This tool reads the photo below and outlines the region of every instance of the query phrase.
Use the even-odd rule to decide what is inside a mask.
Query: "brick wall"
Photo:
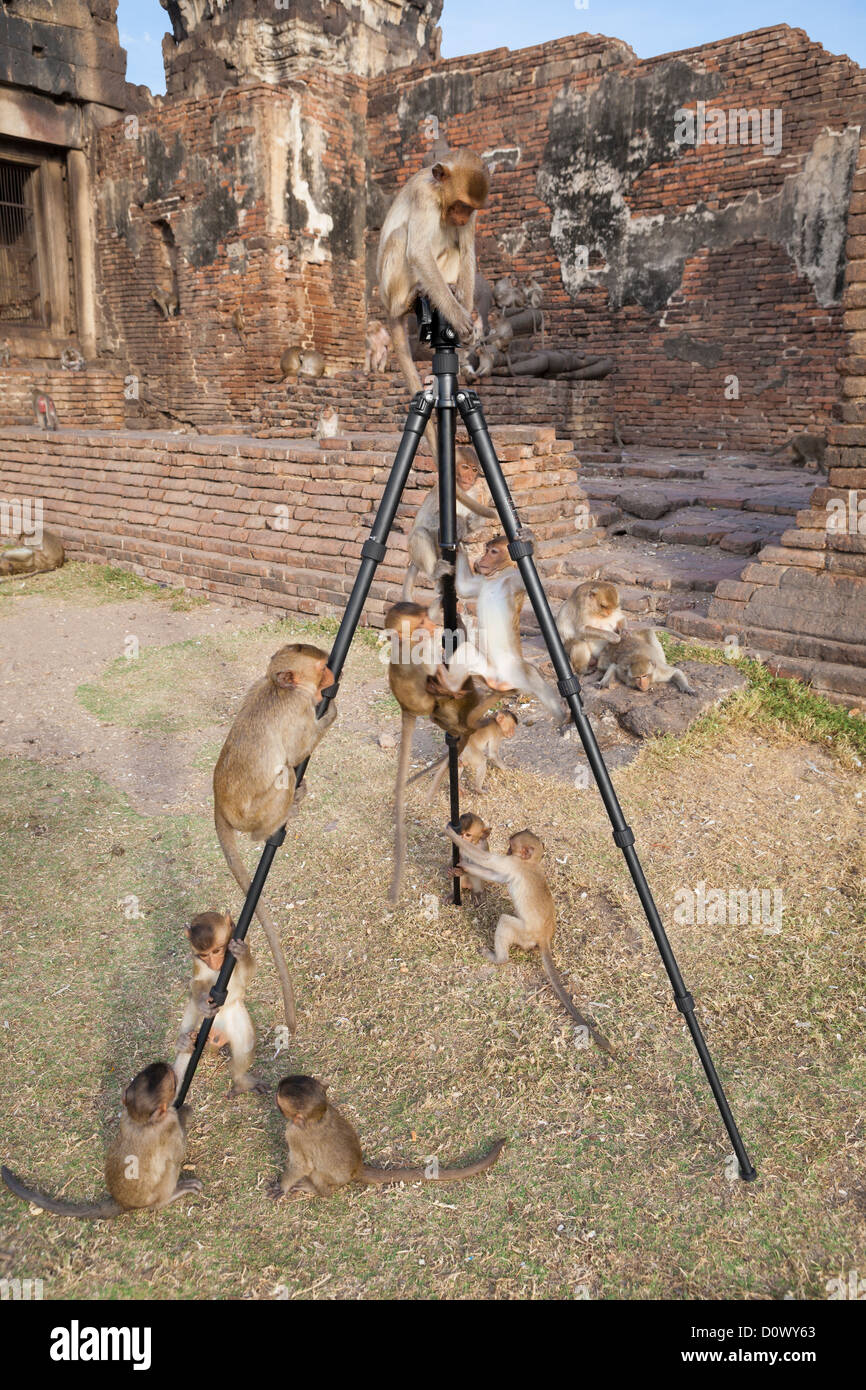
[[[17,425],[33,423],[32,391],[46,392],[53,398],[61,425],[98,425],[108,428],[123,428],[125,418],[124,381],[120,373],[90,365],[80,372],[65,371],[58,368],[46,369],[43,364],[0,369],[0,423]]]
[[[324,352],[331,371],[357,363],[363,354],[364,92],[362,80],[320,68],[280,88],[252,88],[198,101],[171,101],[141,115],[137,127],[118,122],[100,132],[98,160],[99,291],[104,333],[127,354],[130,372],[140,377],[141,415],[151,409],[195,426],[248,418],[263,386],[280,380],[279,359],[285,347],[297,342]],[[163,220],[175,240],[179,315],[165,319],[151,296],[161,266],[153,223]],[[244,316],[240,330],[232,318],[238,309]]]
[[[360,557],[393,460],[394,437],[371,436],[329,441],[325,447],[249,439],[64,430],[47,436],[35,430],[0,428],[0,496],[43,499],[45,525],[61,534],[71,558],[111,561],[157,581],[304,615],[342,612],[360,563]],[[534,529],[542,571],[574,544],[576,504],[582,497],[569,444],[555,439],[553,428],[511,427],[494,431],[494,442],[524,523]],[[405,534],[432,478],[429,463],[414,473],[403,499],[388,556],[379,568],[366,610],[369,623],[379,627],[386,607],[398,598],[406,566]]]
[[[418,168],[429,145],[427,117],[435,114],[449,143],[482,149],[495,162],[491,198],[480,222],[479,259],[489,280],[507,272],[542,280],[550,344],[614,353],[618,367],[612,380],[614,407],[625,433],[645,444],[759,446],[782,441],[795,428],[827,426],[840,388],[839,363],[846,346],[841,302],[820,303],[805,267],[814,248],[795,259],[798,240],[820,238],[821,210],[807,207],[818,186],[815,160],[835,169],[838,190],[846,188],[840,153],[850,154],[850,127],[861,124],[866,97],[866,73],[846,58],[829,54],[800,31],[778,26],[642,62],[620,41],[585,34],[513,53],[503,49],[371,81],[368,125],[373,176],[383,209],[402,177]],[[677,107],[695,109],[699,99],[714,108],[781,108],[782,146],[778,156],[750,146],[708,145],[675,149],[670,141]],[[569,267],[569,242],[589,245],[587,274]],[[726,377],[738,377],[739,399],[725,399]]]

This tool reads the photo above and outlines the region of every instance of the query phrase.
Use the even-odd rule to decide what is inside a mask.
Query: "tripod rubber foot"
[[[751,1182],[756,1180],[758,1175],[755,1168],[751,1166],[748,1170],[744,1170],[740,1165],[740,1177],[745,1182]]]

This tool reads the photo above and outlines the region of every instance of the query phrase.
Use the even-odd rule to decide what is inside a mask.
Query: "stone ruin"
[[[848,706],[866,698],[866,138],[866,72],[784,24],[642,62],[622,40],[586,33],[515,52],[504,49],[444,61],[439,57],[441,0],[266,0],[165,0],[167,96],[127,84],[113,0],[0,0],[0,502],[37,496],[73,555],[110,559],[152,577],[306,614],[337,610],[344,603],[405,415],[407,393],[397,373],[364,371],[365,325],[376,316],[375,249],[384,212],[400,181],[423,164],[438,140],[479,149],[493,169],[491,198],[479,226],[479,262],[488,280],[538,286],[541,311],[529,351],[586,354],[615,364],[601,379],[487,375],[478,388],[518,503],[539,539],[540,566],[554,601],[596,571],[619,582],[633,616],[706,641],[733,641]],[[827,436],[826,478],[769,451],[803,429]],[[402,533],[374,585],[369,620],[378,623],[402,576]],[[325,376],[282,379],[280,356],[292,344],[324,354]],[[49,435],[33,427],[32,390],[53,395],[63,428]],[[414,486],[399,515],[405,533],[422,490]],[[322,438],[321,420],[337,413],[335,437]]]

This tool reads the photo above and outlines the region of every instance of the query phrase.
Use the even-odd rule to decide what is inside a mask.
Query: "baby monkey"
[[[609,644],[618,644],[624,621],[618,590],[614,584],[604,581],[591,580],[583,582],[575,588],[558,612],[556,622],[573,669],[580,676],[595,668],[599,655]]]
[[[255,1045],[255,1033],[245,1002],[245,995],[254,967],[254,958],[246,941],[233,939],[234,924],[229,914],[210,911],[195,916],[185,930],[193,952],[194,965],[189,999],[182,1019],[174,1068],[178,1083],[182,1082],[196,1040],[197,1030],[204,1018],[218,1018],[218,1023],[210,1029],[207,1047],[214,1050],[229,1044],[233,1095],[251,1091],[266,1093],[268,1085],[250,1071]],[[220,972],[228,950],[235,958],[236,964],[229,981],[226,1001],[222,1006],[211,1003],[210,994]]]
[[[179,1198],[203,1190],[198,1178],[178,1179],[185,1155],[185,1130],[188,1108],[175,1109],[172,1104],[176,1091],[175,1073],[166,1061],[151,1064],[136,1075],[122,1096],[125,1109],[118,1132],[107,1152],[104,1177],[111,1197],[95,1204],[71,1204],[28,1188],[6,1167],[2,1167],[2,1177],[7,1186],[19,1197],[55,1214],[80,1218],[109,1219],[135,1209],[158,1210]]]
[[[483,792],[488,763],[502,771],[508,771],[498,755],[502,741],[513,737],[518,726],[518,715],[508,707],[483,719],[476,730],[470,735],[460,756],[461,763],[474,775],[474,792]]]
[[[462,838],[449,825],[445,832],[459,848],[461,867],[480,880],[504,884],[512,900],[514,914],[501,914],[495,931],[492,958],[498,965],[508,962],[510,946],[515,945],[526,951],[538,948],[546,976],[557,997],[574,1021],[587,1029],[599,1047],[610,1055],[614,1054],[609,1042],[590,1021],[579,1012],[567,991],[551,956],[551,947],[556,921],[556,907],[541,865],[544,849],[542,840],[528,829],[511,835],[506,855],[492,853]]]
[[[486,851],[489,849],[489,836],[492,828],[483,824],[482,819],[475,814],[466,812],[461,815],[457,823],[458,832],[462,838]],[[483,892],[486,886],[485,880],[461,865],[451,870],[452,876],[460,877],[462,886],[471,892],[473,903],[476,907],[481,901]]]
[[[287,1121],[285,1136],[288,1149],[288,1160],[282,1176],[272,1187],[272,1197],[308,1195],[326,1197],[352,1182],[374,1185],[421,1181],[451,1182],[471,1177],[488,1170],[497,1160],[505,1144],[505,1139],[498,1139],[481,1159],[461,1167],[431,1170],[420,1167],[384,1170],[364,1164],[359,1136],[350,1123],[326,1097],[327,1085],[310,1076],[292,1075],[283,1078],[277,1089],[277,1105]]]

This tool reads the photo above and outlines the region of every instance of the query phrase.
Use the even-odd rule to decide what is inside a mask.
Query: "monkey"
[[[537,309],[541,307],[544,295],[542,284],[534,278],[527,282],[525,288],[525,297],[527,305],[533,308]]]
[[[60,427],[54,402],[51,396],[34,388],[32,392],[32,401],[35,424],[46,430],[56,430]]]
[[[388,896],[391,902],[396,902],[400,893],[406,858],[405,791],[413,736],[417,718],[431,716],[436,704],[436,695],[427,689],[427,678],[435,674],[438,662],[434,645],[437,641],[437,627],[428,610],[422,605],[403,601],[392,606],[384,616],[384,630],[394,633],[399,640],[392,639],[388,673],[389,687],[401,710],[401,728],[395,788],[394,813],[394,854],[392,878]]]
[[[514,337],[513,327],[508,320],[500,315],[488,332],[485,346],[494,352],[507,350]]]
[[[255,1045],[255,1032],[245,1004],[245,995],[254,967],[254,958],[246,941],[233,939],[234,924],[229,913],[211,911],[196,915],[185,929],[193,954],[194,966],[189,998],[181,1021],[177,1055],[174,1065],[178,1086],[182,1083],[195,1043],[193,1029],[199,1027],[203,1018],[219,1018],[208,1036],[208,1046],[217,1049],[227,1044],[230,1048],[230,1068],[233,1095],[251,1091],[265,1093],[268,1085],[250,1072]],[[217,980],[228,950],[235,957],[236,963],[229,981],[226,1002],[215,1006],[210,1000],[210,992]]]
[[[59,536],[43,529],[40,544],[36,546],[34,535],[24,532],[18,534],[9,548],[0,549],[0,577],[48,572],[62,566],[65,561],[65,551]]]
[[[77,348],[66,346],[61,353],[61,368],[66,371],[77,372],[84,370],[86,363],[85,358]]]
[[[474,379],[480,379],[490,374],[495,366],[497,351],[486,343],[481,343],[476,349],[473,355],[475,365],[473,366],[471,361],[467,363],[466,374]]]
[[[505,1145],[505,1139],[497,1139],[482,1158],[461,1167],[429,1170],[422,1167],[381,1169],[365,1165],[358,1133],[337,1107],[327,1099],[327,1085],[310,1076],[292,1075],[283,1078],[277,1089],[277,1105],[287,1122],[285,1132],[288,1156],[282,1176],[272,1185],[271,1194],[275,1199],[304,1194],[326,1198],[352,1182],[378,1186],[423,1180],[449,1182],[465,1179],[487,1171],[497,1160]]]
[[[410,563],[403,583],[402,600],[412,602],[417,575],[423,574],[433,583],[451,568],[440,559],[438,547],[439,527],[439,495],[438,481],[433,483],[418,511],[408,541]],[[457,484],[457,523],[458,539],[478,528],[471,526],[471,515],[481,518],[493,518],[497,516],[495,509],[477,501],[468,491],[478,482],[478,475],[473,455],[468,448],[460,446],[456,451],[455,469]]]
[[[613,423],[613,432],[614,442],[617,448],[622,449],[626,447],[620,431],[618,419],[614,416]]]
[[[790,447],[794,456],[793,462],[807,466],[811,463],[815,464],[815,469],[827,474],[828,470],[825,465],[825,458],[827,446],[827,440],[825,436],[809,433],[801,433],[792,436],[770,451],[771,456],[777,454]]]
[[[468,675],[477,674],[495,691],[519,690],[540,700],[562,728],[570,719],[558,695],[531,664],[523,657],[520,640],[520,614],[525,596],[522,578],[508,551],[508,541],[501,535],[487,541],[483,555],[476,562],[473,575],[462,544],[458,549],[456,573],[456,588],[459,599],[476,599],[477,606],[478,642],[466,641],[458,647],[448,668],[440,668],[439,677],[449,690],[456,691]]]
[[[151,294],[151,298],[159,308],[166,321],[179,315],[179,301],[176,289],[171,281],[167,280],[154,286]]]
[[[326,363],[323,354],[316,350],[305,350],[301,352],[299,367],[299,374],[319,379],[324,375]]]
[[[599,653],[605,645],[619,643],[624,620],[617,588],[611,583],[598,580],[589,580],[578,585],[561,607],[556,618],[556,623],[571,664],[576,673],[581,676],[595,667]]]
[[[468,812],[462,814],[457,823],[457,829],[460,836],[474,845],[480,846],[486,852],[489,848],[489,837],[491,830],[477,815]],[[458,876],[471,893],[473,903],[476,907],[482,900],[483,893],[487,885],[485,880],[476,876],[467,869],[459,865],[451,871],[452,876]]]
[[[291,346],[283,351],[280,362],[281,379],[297,375],[300,369],[302,350],[296,346]]]
[[[9,367],[11,364],[11,342],[7,336],[0,345],[0,367]]]
[[[506,708],[484,718],[468,738],[460,756],[465,767],[474,774],[474,792],[479,793],[483,792],[488,762],[503,772],[507,770],[499,756],[501,742],[514,736],[519,723],[518,717],[512,709]]]
[[[188,1106],[177,1110],[171,1105],[177,1089],[175,1073],[168,1063],[160,1061],[151,1064],[136,1075],[122,1096],[126,1112],[106,1155],[105,1180],[111,1197],[94,1204],[72,1204],[30,1189],[6,1167],[2,1167],[2,1179],[15,1195],[57,1215],[81,1218],[108,1219],[136,1209],[159,1210],[180,1197],[203,1191],[199,1179],[179,1177],[185,1154],[185,1134]]]
[[[586,1028],[599,1047],[610,1055],[614,1054],[609,1042],[592,1023],[577,1010],[552,960],[551,949],[556,919],[555,903],[541,865],[544,849],[542,840],[528,829],[510,835],[507,854],[492,853],[464,839],[450,826],[446,826],[446,834],[460,849],[462,867],[481,880],[505,885],[513,904],[514,914],[501,914],[495,930],[492,958],[499,965],[508,961],[510,947],[515,944],[524,950],[538,948],[546,977],[558,999],[575,1022]]]
[[[368,322],[365,340],[365,372],[383,372],[387,370],[388,357],[392,344],[391,336],[384,324],[379,320],[373,319]]]
[[[478,155],[468,150],[452,151],[410,178],[397,194],[385,218],[380,235],[377,263],[379,291],[398,364],[413,395],[423,388],[410,349],[406,318],[419,295],[426,296],[467,347],[473,341],[471,314],[474,302],[476,268],[475,241],[477,211],[486,205],[490,183],[488,170]],[[431,418],[427,433],[435,456],[437,452],[436,426]]]
[[[451,734],[457,741],[458,760],[462,755],[472,735],[479,729],[487,712],[501,699],[501,691],[493,690],[478,678],[470,676],[455,694],[443,684],[438,672],[427,678],[426,685],[427,691],[435,696],[434,708],[429,716],[432,722],[446,734]],[[408,786],[431,773],[435,773],[429,792],[429,800],[434,800],[440,785],[448,769],[449,756],[447,752],[442,757],[408,779]]]
[[[248,689],[217,760],[213,777],[214,813],[217,836],[231,872],[245,894],[251,884],[238,848],[236,832],[247,832],[255,842],[267,839],[285,824],[297,802],[294,769],[310,755],[338,715],[335,701],[319,719],[315,713],[323,691],[335,682],[325,653],[315,646],[295,642],[281,647],[271,658],[266,675]],[[280,977],[287,1025],[295,1033],[295,1008],[292,986],[277,933],[271,917],[259,901],[256,912],[263,927]]]
[[[691,695],[697,695],[685,674],[677,668],[668,665],[655,629],[643,629],[628,634],[615,646],[603,648],[597,659],[598,669],[605,672],[600,684],[602,688],[610,687],[615,677],[628,686],[641,691],[647,691],[656,682],[664,683],[673,682],[679,690]]]
[[[246,326],[243,306],[242,305],[235,308],[231,316],[231,322],[241,341],[245,346],[245,330]]]
[[[334,406],[327,406],[320,412],[316,433],[318,439],[336,437],[339,432],[339,416]]]
[[[497,306],[503,314],[512,314],[517,312],[526,305],[526,297],[524,291],[514,281],[511,275],[501,277],[494,285],[493,293],[495,302]]]

